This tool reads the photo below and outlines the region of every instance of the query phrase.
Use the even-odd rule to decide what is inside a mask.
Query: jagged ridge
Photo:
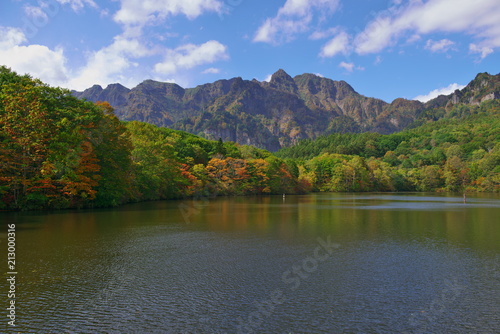
[[[118,117],[123,120],[136,120],[186,131],[211,139],[221,138],[225,141],[231,141],[263,148],[273,151],[297,143],[300,139],[311,138],[334,132],[359,132],[372,131],[386,134],[399,131],[409,126],[424,115],[429,119],[429,115],[439,118],[443,111],[456,103],[477,104],[489,99],[498,99],[500,95],[500,75],[493,76],[486,73],[480,73],[467,87],[448,96],[440,96],[426,103],[398,98],[389,104],[379,99],[366,97],[358,93],[345,81],[336,81],[311,74],[302,74],[293,78],[281,69],[273,74],[269,82],[249,81],[238,77],[185,89],[174,83],[166,83],[148,80],[131,89],[118,84],[109,85],[106,89],[96,85],[82,92],[72,92],[75,96],[92,101],[107,101],[113,106]]]

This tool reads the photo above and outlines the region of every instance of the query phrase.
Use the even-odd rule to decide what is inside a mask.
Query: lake
[[[386,194],[343,194],[322,193],[294,196],[242,197],[138,203],[111,209],[41,213],[0,213],[1,221],[16,224],[16,332],[28,333],[499,333],[500,322],[500,196],[487,194],[469,195],[467,204],[460,195],[425,193]],[[6,231],[2,231],[1,243],[6,255]],[[4,314],[2,327],[8,325]]]

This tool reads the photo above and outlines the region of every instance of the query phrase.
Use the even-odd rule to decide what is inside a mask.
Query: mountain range
[[[281,148],[296,144],[299,140],[337,132],[374,132],[389,134],[426,122],[431,122],[443,117],[456,104],[479,104],[483,101],[500,98],[500,74],[481,73],[464,88],[449,95],[442,95],[425,103],[399,98],[389,103],[379,99],[364,96],[358,93],[345,81],[337,81],[312,74],[303,74],[292,77],[281,69],[272,75],[270,81],[244,80],[240,77],[218,81],[186,89],[176,84],[146,80],[130,90],[120,84],[111,84],[104,89],[98,84],[82,92],[72,92],[76,97],[92,101],[107,101],[113,106],[119,119],[128,121],[135,120],[189,132],[209,139],[230,141],[276,151]]]

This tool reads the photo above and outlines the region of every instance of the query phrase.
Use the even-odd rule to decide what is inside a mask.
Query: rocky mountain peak
[[[100,94],[103,90],[102,86],[96,84],[89,88],[84,91],[85,92],[89,94],[96,95],[96,94]]]
[[[269,84],[270,87],[276,89],[293,93],[297,93],[297,86],[295,83],[294,79],[282,69],[280,69],[272,75]]]
[[[114,84],[109,84],[106,89],[112,89],[119,90],[128,91],[130,90],[121,84],[119,83],[112,83]]]
[[[176,84],[146,80],[131,90],[119,84],[112,84],[103,90],[101,86],[96,85],[82,92],[72,92],[75,96],[92,101],[108,101],[115,109],[116,115],[123,120],[138,120],[202,135],[209,139],[231,141],[268,149],[273,151],[295,143],[300,139],[313,138],[326,133],[351,131],[355,132],[374,131],[384,134],[402,130],[417,121],[421,115],[441,115],[448,105],[460,103],[469,104],[478,104],[484,101],[500,98],[500,75],[479,74],[468,86],[449,95],[442,95],[424,104],[404,99],[396,99],[389,104],[381,100],[364,96],[358,93],[346,81],[337,81],[314,74],[301,74],[293,78],[282,69],[273,74],[269,82],[250,81],[240,78],[224,79],[190,88],[183,88]]]
[[[105,101],[109,102],[113,106],[119,107],[125,105],[127,102],[126,96],[131,90],[118,83],[114,83],[107,86],[107,88],[101,91],[98,97],[99,101]]]
[[[293,81],[293,78],[287,73],[282,69],[280,69],[274,73],[271,77],[271,84],[272,82],[289,81]]]
[[[456,90],[452,93],[448,95],[441,95],[425,103],[426,108],[437,108],[444,107],[449,108],[460,103],[472,105],[478,105],[486,100],[500,99],[500,74],[492,75],[486,73],[479,73],[467,86],[460,90]]]
[[[410,100],[403,98],[397,98],[391,102],[391,106],[397,108],[402,108],[406,110],[410,110],[423,108],[424,104],[422,102],[415,100]]]
[[[498,98],[498,93],[500,93],[500,74],[495,75],[491,75],[488,73],[479,73],[468,85],[459,92],[456,91],[451,98],[451,102],[455,104],[458,103],[477,105],[484,101]]]

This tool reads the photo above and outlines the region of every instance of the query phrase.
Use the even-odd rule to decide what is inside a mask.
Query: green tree
[[[97,193],[94,202],[96,206],[115,206],[127,202],[137,194],[133,194],[133,185],[132,162],[131,156],[133,147],[130,138],[130,134],[127,129],[118,119],[113,113],[113,109],[109,103],[105,102],[97,102],[96,105],[101,108],[104,114],[97,124],[91,135],[91,141],[96,147],[95,152],[101,168],[100,173],[101,178],[98,186],[96,189]]]
[[[169,136],[156,126],[145,123],[133,121],[126,124],[133,147],[132,154],[132,165],[134,176],[134,188],[136,195],[136,200],[152,200],[176,198],[182,195],[189,185],[183,175],[181,163],[177,161],[174,149]]]

